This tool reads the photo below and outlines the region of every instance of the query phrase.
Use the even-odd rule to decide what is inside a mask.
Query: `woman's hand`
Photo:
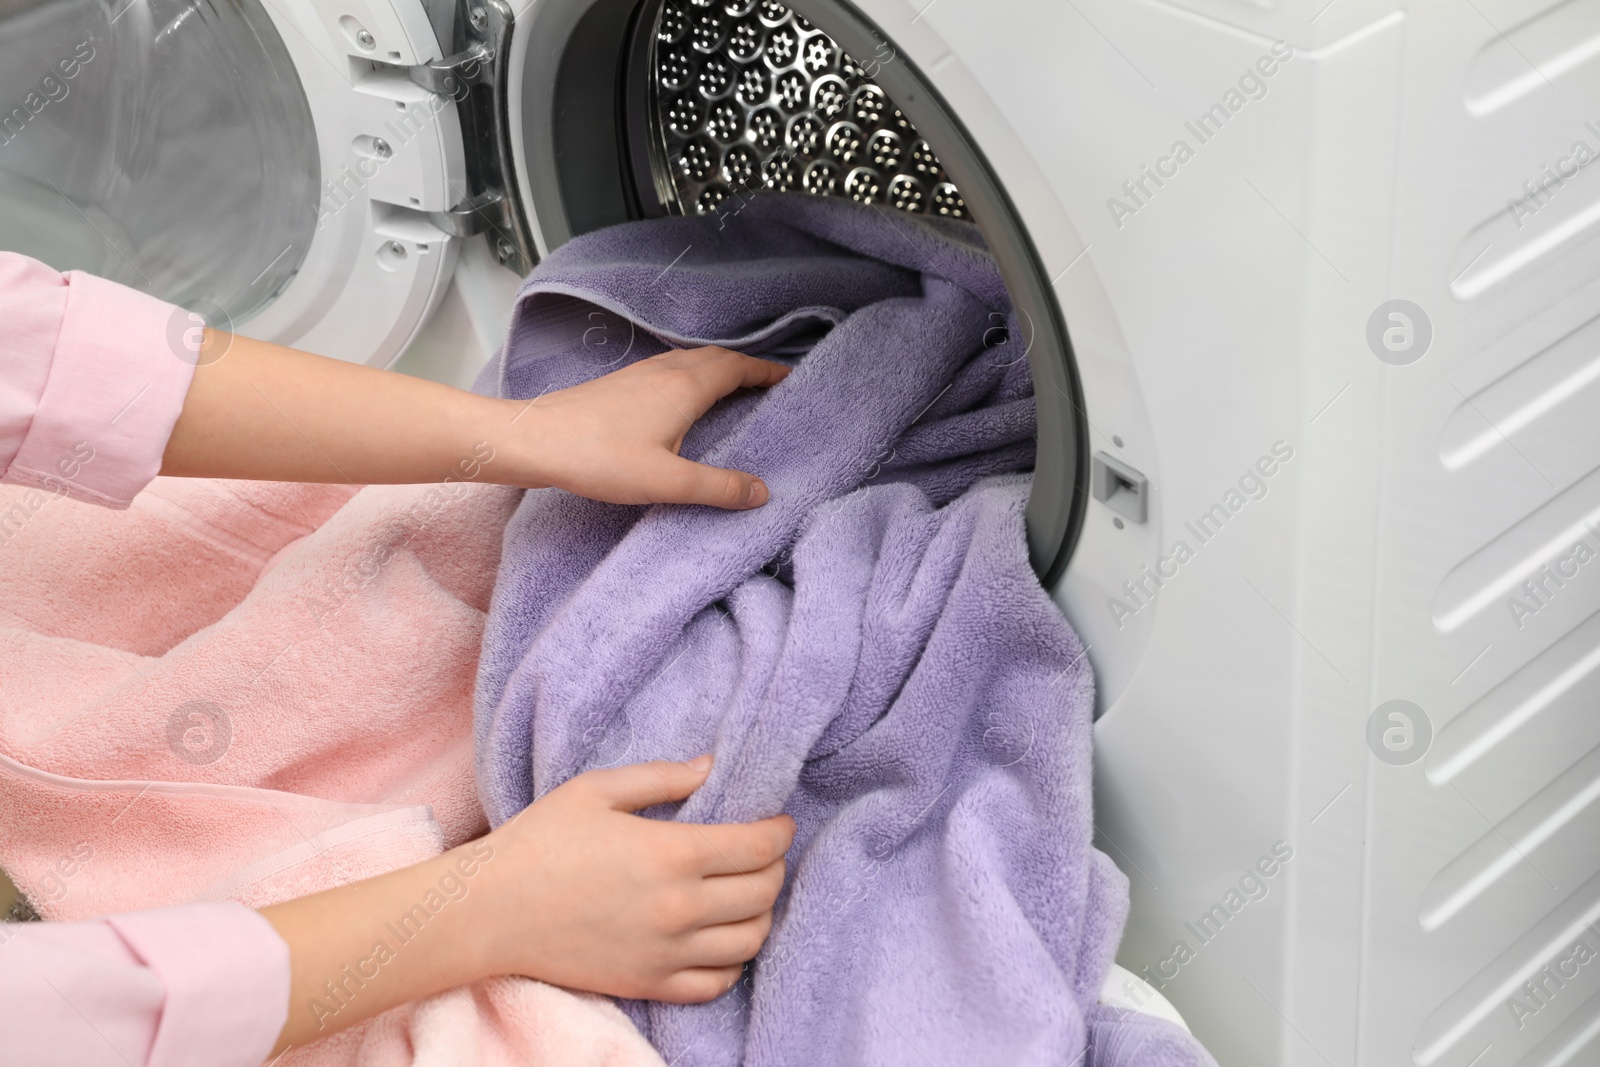
[[[698,1003],[722,994],[737,981],[744,963],[755,956],[771,930],[773,905],[784,880],[784,856],[794,837],[794,822],[786,815],[747,824],[705,825],[659,821],[630,814],[638,809],[687,797],[705,780],[712,760],[700,756],[701,763],[656,762],[588,772],[555,789],[488,836],[497,860],[485,866],[484,929],[492,934],[486,972],[527,974],[555,984],[632,998]]]
[[[291,985],[288,1018],[274,1053],[321,1038],[405,1002],[497,974],[521,974],[569,987],[621,996],[682,1002],[711,1000],[731,987],[769,934],[795,824],[785,815],[746,824],[696,825],[642,818],[632,811],[689,796],[709,774],[710,756],[686,763],[658,762],[588,772],[555,789],[490,834],[425,862],[380,876],[260,910],[290,947]]]
[[[538,475],[526,484],[550,484],[583,496],[615,503],[694,503],[732,509],[756,507],[766,502],[768,491],[760,479],[744,472],[711,467],[678,456],[686,431],[720,399],[740,387],[769,387],[789,374],[788,367],[714,346],[663,353],[575,387],[546,394],[531,402],[518,400],[518,423],[531,422],[527,443],[535,452],[529,467]]]
[[[207,330],[204,351],[221,354],[199,364],[163,456],[162,474],[313,482],[412,483],[464,480],[534,487],[552,486],[614,503],[693,503],[733,509],[756,507],[767,500],[767,487],[751,474],[696,464],[677,455],[686,432],[714,403],[738,388],[776,385],[789,368],[719,348],[681,349],[650,358],[593,381],[526,401],[483,397],[430,381]]]

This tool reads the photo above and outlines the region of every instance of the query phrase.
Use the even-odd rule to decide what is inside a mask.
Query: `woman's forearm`
[[[486,867],[494,863],[494,847],[483,839],[390,874],[260,909],[290,948],[291,981],[288,1017],[273,1055],[288,1047],[302,1045],[365,1020],[397,1005],[471,982],[488,974],[480,924],[472,921],[473,897]]]
[[[789,372],[785,366],[713,347],[674,351],[640,361],[586,383],[526,401],[483,397],[415,377],[339,361],[256,340],[207,330],[200,361],[163,455],[162,474],[313,482],[418,483],[464,478],[529,487],[553,486],[612,503],[693,503],[728,508],[758,507],[767,500],[767,487],[750,473],[713,468],[677,456],[685,433],[715,402],[738,388],[774,386]]]
[[[441,481],[487,441],[511,445],[520,404],[477,395],[419,378],[331,359],[252,339],[208,330],[203,355],[163,457],[162,474],[312,482],[411,483]],[[512,448],[494,448],[501,470],[488,480],[511,483],[528,474],[529,457]],[[221,358],[204,362],[213,346],[226,348]]]

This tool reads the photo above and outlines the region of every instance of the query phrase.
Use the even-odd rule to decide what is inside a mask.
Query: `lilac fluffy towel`
[[[1091,843],[1090,741],[1092,680],[1081,645],[1028,568],[1022,522],[1034,433],[1031,385],[1019,344],[1003,343],[1011,312],[1000,277],[970,226],[926,223],[828,198],[759,196],[731,216],[629,223],[575,239],[543,262],[522,289],[505,354],[481,384],[514,398],[566,387],[668,347],[712,343],[763,354],[805,353],[783,384],[721,404],[689,434],[685,455],[758,473],[771,486],[771,502],[754,512],[602,505],[553,490],[528,492],[510,524],[481,658],[476,720],[480,793],[496,825],[579,771],[622,763],[716,752],[712,777],[688,802],[653,813],[695,822],[748,820],[788,811],[800,827],[771,939],[739,985],[707,1006],[626,1005],[666,1059],[678,1066],[1070,1064],[1087,1051],[1094,1066],[1211,1063],[1176,1027],[1160,1042],[1118,1041],[1119,1021],[1094,1007],[1126,914],[1126,880]]]

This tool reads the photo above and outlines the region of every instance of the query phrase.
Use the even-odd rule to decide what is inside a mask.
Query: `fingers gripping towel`
[[[690,800],[652,813],[689,822],[749,820],[788,811],[799,825],[771,939],[732,990],[709,1005],[626,1004],[666,1060],[684,1067],[844,1064],[1065,1064],[1118,1044],[1092,1009],[1126,916],[1126,880],[1091,844],[1090,743],[1092,680],[1082,646],[1030,571],[1022,526],[1034,425],[1030,378],[1002,281],[974,230],[960,223],[924,223],[829,198],[759,196],[730,216],[633,223],[580,237],[553,254],[524,285],[501,362],[485,373],[504,396],[534,398],[676,346],[707,344],[796,359],[792,376],[766,393],[732,397],[690,430],[685,456],[758,474],[771,486],[771,502],[756,511],[602,505],[550,489],[528,493],[509,524],[481,659],[475,722],[480,793],[495,824],[575,774],[602,766],[715,752],[713,775]],[[1208,1064],[1205,1053],[1168,1039],[1175,1053],[1118,1063]]]

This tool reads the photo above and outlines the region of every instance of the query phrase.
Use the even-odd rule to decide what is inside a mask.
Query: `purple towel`
[[[509,527],[480,666],[476,725],[480,794],[496,825],[575,773],[603,766],[716,752],[713,775],[690,800],[651,813],[691,821],[741,821],[788,811],[799,823],[772,937],[734,990],[710,1005],[626,1004],[636,1022],[675,1067],[882,1064],[1199,1065],[1212,1061],[1175,1027],[1107,1014],[1095,1004],[1126,917],[1126,879],[1091,844],[1091,677],[1082,646],[1030,571],[1022,526],[1034,432],[1031,383],[1001,279],[971,226],[920,221],[829,198],[760,196],[723,218],[669,219],[614,227],[573,240],[543,262],[522,289],[504,357],[481,382],[504,396],[532,398],[667,348],[712,343],[774,357],[803,354],[783,384],[722,403],[689,434],[685,455],[758,473],[771,486],[771,502],[754,512],[603,505],[554,490],[528,492]]]

